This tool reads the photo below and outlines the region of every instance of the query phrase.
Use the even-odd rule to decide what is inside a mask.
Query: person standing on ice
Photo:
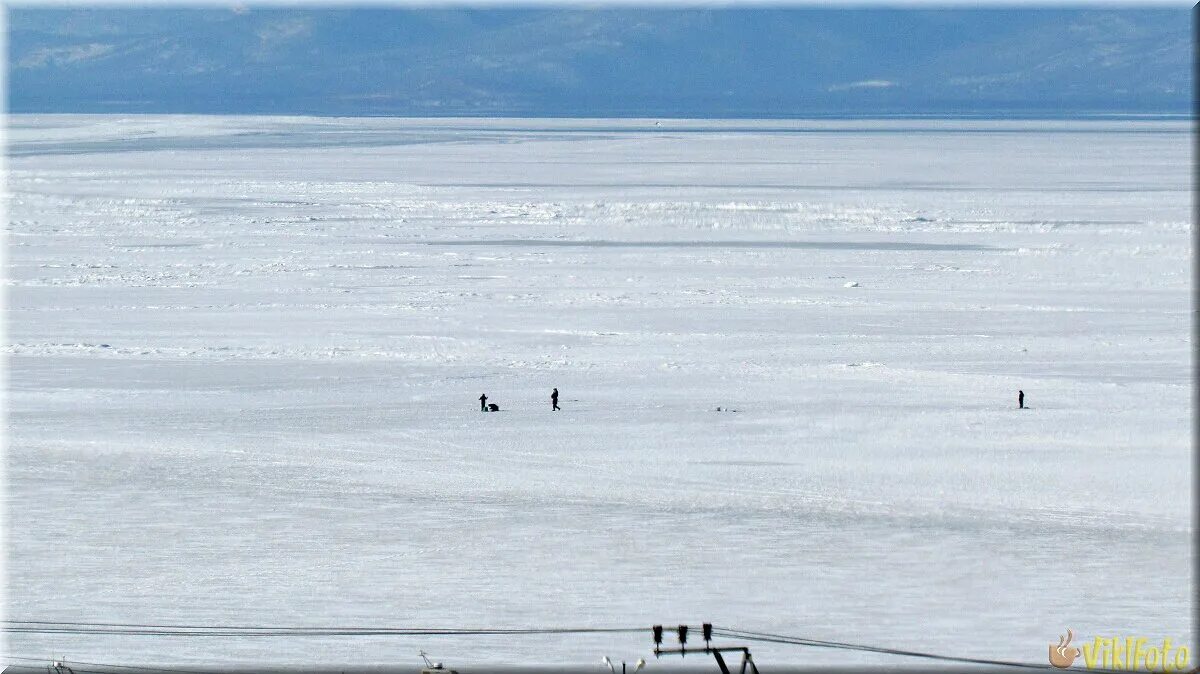
[[[487,404],[487,398],[486,394],[481,394],[479,400],[481,404],[481,411],[486,412],[488,411]]]
[[[560,410],[558,404],[558,400],[559,394],[557,388],[554,388],[551,395],[552,410],[556,411]]]
[[[1019,409],[1024,409],[1024,401],[1025,395],[1023,390],[1018,390],[1018,401]]]

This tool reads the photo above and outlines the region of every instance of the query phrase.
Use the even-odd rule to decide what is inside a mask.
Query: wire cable
[[[40,663],[50,671],[54,671],[50,664],[58,660],[75,672],[103,672],[117,670],[136,672],[156,672],[162,674],[213,674],[212,670],[204,670],[168,667],[159,667],[123,665],[77,661],[58,658],[38,658],[5,654],[0,654],[0,659],[7,660],[16,660]],[[27,665],[32,668],[39,665]],[[87,669],[91,667],[104,669]]]
[[[834,641],[819,640],[793,636],[738,630],[730,628],[718,628],[714,626],[712,634],[725,637],[755,641],[847,650],[929,659],[950,662],[1047,670],[1053,669],[1051,665],[1013,661],[945,655],[940,654]]]
[[[117,636],[206,637],[240,638],[245,637],[335,637],[368,636],[505,636],[583,634],[625,634],[649,632],[648,627],[455,628],[353,627],[206,625],[15,620],[3,620],[0,631],[11,633],[110,635]],[[760,642],[845,650],[958,663],[1045,670],[1052,669],[1051,665],[993,659],[946,655],[919,651],[727,628],[713,626],[714,636]]]
[[[320,636],[381,636],[396,635],[419,636],[498,636],[609,633],[643,633],[649,628],[607,627],[506,628],[435,628],[278,626],[155,624],[17,620],[5,620],[0,631],[12,633],[67,634],[102,634],[140,636],[219,636],[223,637]]]

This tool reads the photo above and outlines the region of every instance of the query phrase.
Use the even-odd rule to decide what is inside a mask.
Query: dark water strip
[[[771,240],[751,241],[724,240],[706,241],[697,240],[683,241],[632,241],[598,240],[528,239],[497,239],[487,240],[474,239],[470,240],[453,240],[423,241],[418,243],[433,246],[479,246],[602,248],[709,248],[732,249],[813,249],[836,250],[917,251],[1002,251],[1010,249],[974,244],[946,244],[915,242],[816,241],[775,241]]]

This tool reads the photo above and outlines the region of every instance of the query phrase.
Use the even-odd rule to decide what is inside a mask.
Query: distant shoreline
[[[298,111],[226,111],[72,110],[12,109],[5,111],[5,116],[34,115],[173,116],[238,117],[280,117],[402,119],[476,120],[586,120],[708,121],[886,121],[924,120],[929,121],[1188,121],[1197,119],[1196,112],[1084,112],[1054,113],[1027,111],[1010,112],[882,113],[821,113],[721,115],[654,114],[650,112],[623,114],[526,114],[518,111],[487,113],[456,112],[447,114],[425,113],[388,113],[352,112],[342,113]]]

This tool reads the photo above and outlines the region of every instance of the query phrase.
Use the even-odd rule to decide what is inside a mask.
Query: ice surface
[[[443,627],[632,626],[693,622],[972,656],[1040,662],[1059,633],[1191,638],[1190,285],[1190,122],[702,122],[14,116],[9,125],[7,531],[9,618],[154,623]],[[551,638],[220,639],[11,635],[8,654],[123,663],[410,663],[422,647],[448,664],[631,661],[650,652],[648,634]],[[755,643],[759,665],[895,662],[876,656]],[[479,413],[481,391],[505,411]],[[548,396],[557,385],[563,411],[551,413]],[[1015,409],[1018,388],[1032,409]]]

